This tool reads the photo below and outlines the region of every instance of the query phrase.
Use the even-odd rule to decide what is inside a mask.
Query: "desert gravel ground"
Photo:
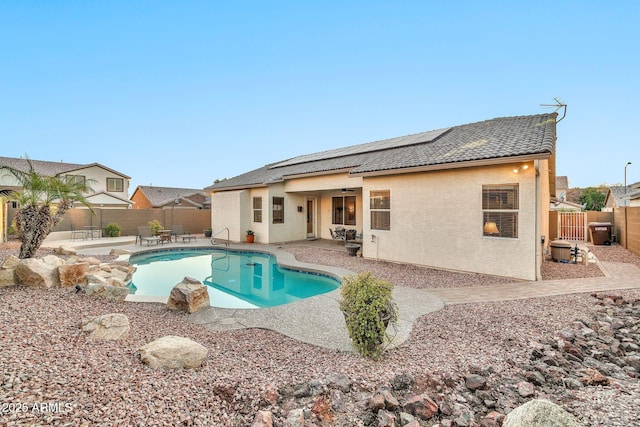
[[[268,408],[274,412],[277,425],[281,425],[285,409],[265,401],[265,390],[274,385],[280,390],[337,373],[347,375],[360,390],[371,390],[388,383],[395,375],[407,373],[416,378],[426,378],[433,372],[466,373],[471,366],[492,367],[496,376],[510,377],[528,360],[531,342],[550,337],[576,320],[587,317],[594,308],[594,297],[582,294],[487,304],[449,306],[419,319],[409,340],[403,345],[386,353],[382,360],[374,363],[355,354],[328,350],[301,343],[271,331],[259,329],[217,332],[188,323],[184,314],[167,310],[163,305],[116,302],[96,299],[70,289],[40,289],[12,285],[0,290],[0,425],[141,425],[183,425],[248,426],[257,410]],[[488,276],[463,274],[353,258],[342,252],[298,247],[289,249],[300,261],[341,266],[354,271],[369,270],[397,285],[422,288],[494,285],[510,281]],[[640,425],[637,414],[640,392],[636,379],[621,386],[583,388],[571,402],[558,402],[581,419],[586,426],[614,425],[625,426]],[[178,335],[191,338],[209,348],[209,358],[201,369],[177,371],[155,371],[141,363],[137,353],[138,347],[165,335]],[[78,327],[84,317],[114,312],[123,313],[130,319],[131,335],[123,342],[90,342]],[[545,278],[588,277],[602,274],[596,268],[545,262]],[[605,260],[627,262],[640,266],[640,258],[617,246],[592,249],[595,255]],[[17,254],[17,246],[0,246],[0,263],[10,254]],[[631,299],[640,299],[640,291],[620,291],[615,294]]]

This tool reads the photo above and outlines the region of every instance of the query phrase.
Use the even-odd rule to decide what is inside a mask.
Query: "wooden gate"
[[[565,240],[586,241],[587,212],[558,212],[558,238]]]

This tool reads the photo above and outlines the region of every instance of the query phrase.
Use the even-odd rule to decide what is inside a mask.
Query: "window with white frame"
[[[68,183],[74,183],[81,186],[85,186],[86,184],[86,177],[83,175],[74,175],[68,174],[66,175],[65,176],[65,181]]]
[[[262,197],[253,197],[253,222],[257,223],[261,223],[262,221]]]
[[[124,180],[121,178],[107,178],[107,191],[114,192],[123,192],[124,190]]]
[[[514,238],[518,237],[519,190],[518,184],[506,184],[502,185],[483,185],[482,190],[483,232],[483,236],[491,237]]]
[[[390,214],[391,210],[390,201],[390,190],[370,191],[370,207],[371,229],[380,230],[390,230]]]

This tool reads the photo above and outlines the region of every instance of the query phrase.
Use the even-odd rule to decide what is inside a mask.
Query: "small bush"
[[[106,225],[103,231],[105,237],[118,237],[121,235],[122,231],[121,227],[117,224],[115,223],[111,223]]]
[[[379,359],[385,347],[386,329],[389,323],[395,324],[397,320],[397,307],[392,300],[392,293],[393,285],[385,280],[376,279],[371,272],[366,272],[344,278],[342,282],[341,293],[343,299],[339,305],[344,315],[349,335],[358,352],[364,356],[374,359]]]
[[[14,220],[7,228],[7,233],[9,236],[13,236],[18,234],[18,230],[16,225],[16,221]]]
[[[157,220],[152,220],[148,222],[148,224],[151,228],[152,235],[158,235],[159,231],[160,230],[164,229],[164,228],[161,223]]]

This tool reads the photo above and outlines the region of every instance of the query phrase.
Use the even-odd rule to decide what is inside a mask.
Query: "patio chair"
[[[196,236],[190,233],[184,231],[183,226],[181,225],[172,225],[172,235],[174,236],[174,240],[176,243],[178,238],[182,238],[183,243],[187,241],[190,243],[191,239],[196,240]]]
[[[345,237],[344,233],[339,233],[330,228],[330,232],[332,240],[332,243],[336,241],[345,243]]]
[[[74,226],[72,224],[71,226],[71,233],[70,240],[74,240],[79,237],[83,240],[87,240],[87,232],[84,230],[76,230]]]
[[[141,246],[144,240],[146,241],[148,246],[153,242],[157,244],[161,243],[161,238],[158,236],[153,236],[150,226],[138,226],[138,234],[136,238],[136,244],[139,239]]]

